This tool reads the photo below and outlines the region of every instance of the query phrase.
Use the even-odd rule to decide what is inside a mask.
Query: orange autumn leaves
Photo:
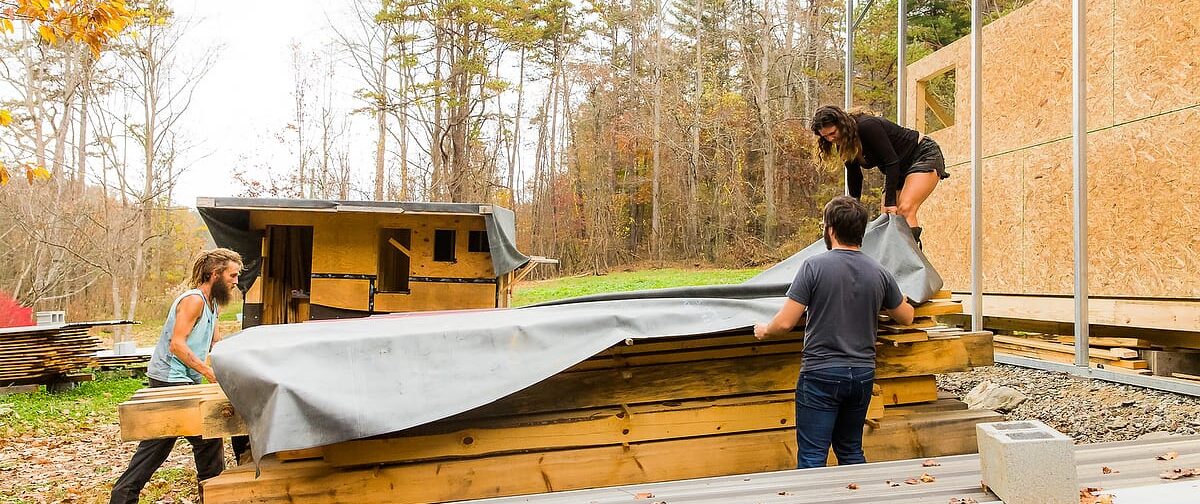
[[[14,30],[13,21],[29,22],[43,40],[52,45],[68,40],[88,46],[94,56],[98,56],[103,48],[123,31],[131,20],[132,14],[123,0],[16,0],[15,5],[5,9],[0,17],[0,32],[8,33]]]
[[[27,23],[46,44],[56,45],[67,41],[87,46],[94,57],[98,57],[103,49],[128,26],[133,17],[124,0],[17,0],[13,2],[0,3],[0,7],[8,6],[0,12],[0,33],[5,34],[15,32],[14,22]],[[45,167],[24,163],[24,169],[27,181],[32,184],[35,180],[47,180],[51,176]],[[0,110],[0,127],[9,127],[14,121],[10,110]],[[6,165],[0,161],[0,186],[7,185],[11,176]]]

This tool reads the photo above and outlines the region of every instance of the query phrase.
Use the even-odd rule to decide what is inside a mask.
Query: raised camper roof
[[[495,207],[508,212],[504,207],[469,203],[421,202],[344,201],[340,200],[265,198],[220,197],[199,197],[196,203],[197,209],[254,210],[281,210],[327,212],[404,213],[456,215],[490,215]]]

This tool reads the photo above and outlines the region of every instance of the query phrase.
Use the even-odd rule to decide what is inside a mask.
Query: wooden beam
[[[993,337],[994,343],[1035,349],[1074,355],[1074,347],[1062,344],[1029,338],[997,335]],[[1125,352],[1093,348],[1088,351],[1089,357],[1110,361],[1118,361],[1137,357],[1137,351],[1125,349]],[[1129,357],[1129,352],[1132,352],[1132,357]]]
[[[405,255],[410,258],[412,257],[412,252],[406,247],[393,238],[389,237],[388,239],[388,243]]]
[[[1191,332],[1193,336],[1186,341],[1191,346],[1200,347],[1200,336],[1195,333],[1200,324],[1200,300],[1172,300],[1101,298],[1089,298],[1089,322],[1094,324],[1124,327],[1129,330],[1141,328]],[[1019,296],[993,294],[984,296],[985,317],[1000,317],[1070,323],[1074,321],[1074,300],[1068,296]],[[953,298],[962,300],[965,313],[972,313],[969,296],[956,294]],[[1070,332],[1055,331],[1050,333],[1065,334]]]
[[[1154,345],[1148,340],[1129,337],[1088,337],[1089,346],[1098,347],[1148,348],[1150,348]],[[1056,336],[1055,340],[1062,344],[1074,345],[1074,336]]]

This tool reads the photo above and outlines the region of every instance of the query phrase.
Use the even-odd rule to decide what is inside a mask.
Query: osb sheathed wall
[[[410,276],[443,279],[496,279],[489,252],[468,252],[468,231],[486,231],[483,215],[390,214],[382,213],[330,213],[303,211],[253,211],[251,215],[251,227],[258,230],[273,225],[313,227],[312,274],[377,275],[380,230],[386,228],[411,229],[411,245]],[[408,293],[375,293],[374,310],[378,312],[396,312],[495,307],[497,303],[497,283],[424,282],[410,281]],[[363,279],[347,278],[312,278],[310,302],[315,305],[358,311],[368,311],[370,296],[369,282]],[[456,231],[455,262],[433,262],[434,231],[438,229],[452,229]]]
[[[1200,298],[1200,0],[1094,0],[1088,2],[1088,212],[1090,291],[1092,295]],[[983,28],[983,247],[984,292],[1067,295],[1073,291],[1071,27],[1070,0],[1037,0]],[[917,83],[948,68],[956,69],[955,125],[930,134],[943,148],[951,178],[942,182],[920,213],[926,252],[952,290],[970,289],[970,42],[966,37],[909,66],[908,118],[917,117]]]

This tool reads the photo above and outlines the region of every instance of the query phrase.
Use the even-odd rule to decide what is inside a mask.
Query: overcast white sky
[[[288,160],[287,151],[274,138],[288,123],[294,109],[291,93],[293,85],[290,44],[296,40],[311,50],[318,50],[332,38],[327,17],[338,19],[347,2],[308,0],[178,0],[171,2],[178,16],[195,19],[195,24],[186,35],[187,46],[193,50],[221,45],[220,57],[197,89],[192,106],[184,120],[185,135],[197,146],[189,153],[193,163],[176,186],[175,204],[194,206],[197,196],[235,196],[241,190],[232,183],[231,175],[235,166],[242,165],[249,171],[256,173],[244,157],[261,162]],[[354,89],[343,89],[347,101]]]

